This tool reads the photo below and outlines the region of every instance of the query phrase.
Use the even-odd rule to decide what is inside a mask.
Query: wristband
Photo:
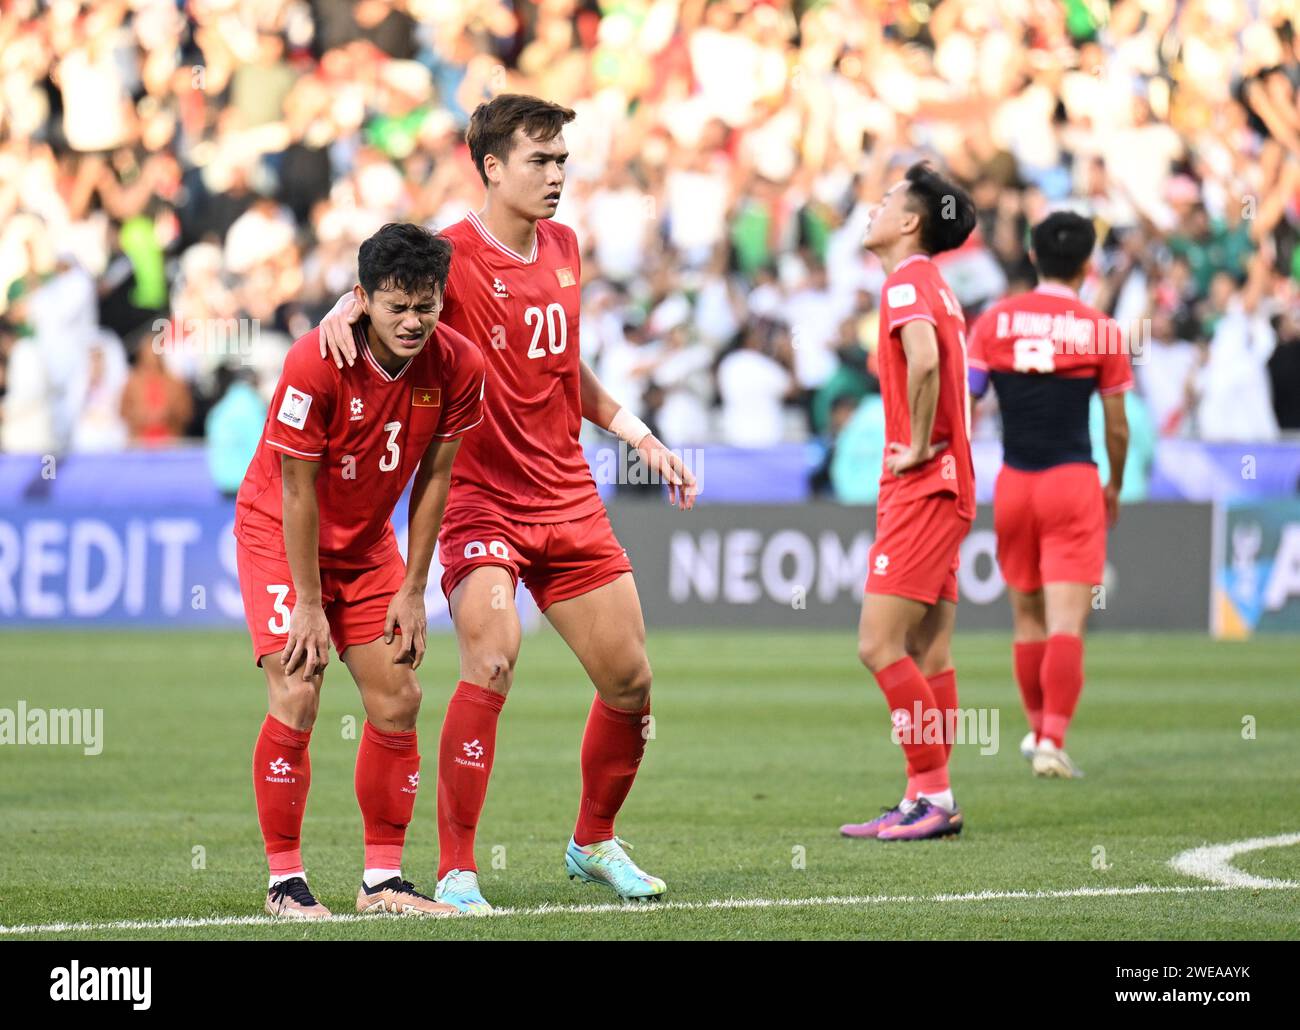
[[[651,432],[648,426],[625,408],[620,408],[613,417],[608,427],[609,431],[627,443],[631,447],[638,447]]]

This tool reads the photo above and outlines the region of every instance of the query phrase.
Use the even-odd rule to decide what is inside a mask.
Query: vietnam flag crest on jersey
[[[413,387],[412,406],[417,407],[439,407],[441,402],[440,387],[417,387]]]

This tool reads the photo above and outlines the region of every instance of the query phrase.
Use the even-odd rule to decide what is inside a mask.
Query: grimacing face
[[[550,218],[555,214],[565,181],[565,166],[568,154],[562,131],[550,140],[540,141],[528,137],[521,126],[515,129],[513,145],[504,163],[493,155],[486,156],[484,163],[486,173],[499,198],[512,209],[531,219]]]
[[[442,306],[441,290],[435,286],[414,295],[398,288],[378,288],[369,296],[358,286],[358,297],[380,342],[396,356],[407,359],[418,354],[436,327]]]
[[[862,244],[868,251],[892,245],[905,231],[914,228],[909,219],[918,219],[918,215],[907,207],[908,185],[907,180],[900,180],[888,189],[879,202],[871,211],[869,224]]]

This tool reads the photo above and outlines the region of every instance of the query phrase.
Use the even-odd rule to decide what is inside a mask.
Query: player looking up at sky
[[[359,361],[343,369],[319,359],[318,329],[295,341],[286,359],[257,450],[238,493],[236,510],[237,568],[255,659],[267,678],[268,710],[253,755],[254,792],[271,874],[265,909],[273,915],[310,919],[330,916],[307,886],[299,835],[311,777],[308,749],[331,639],[358,687],[367,716],[358,750],[354,785],[363,817],[365,854],[357,911],[448,915],[457,910],[422,895],[400,875],[401,855],[419,781],[420,764],[416,728],[421,692],[415,673],[424,655],[426,635],[425,587],[461,436],[482,421],[484,367],[480,349],[439,318],[451,254],[449,241],[413,224],[388,224],[360,246],[355,296],[364,320],[352,329]],[[408,560],[403,563],[389,519],[408,482],[414,479],[409,505]]]
[[[1037,775],[1073,779],[1083,774],[1064,751],[1064,740],[1083,687],[1083,638],[1096,587],[1103,578],[1107,527],[1116,521],[1129,437],[1123,394],[1134,385],[1125,341],[1115,323],[1077,297],[1097,239],[1091,221],[1064,210],[1050,215],[1032,230],[1032,255],[1041,280],[1035,290],[1003,300],[983,313],[972,327],[969,364],[972,396],[978,400],[992,383],[1001,410],[1004,459],[995,487],[994,510],[998,565],[1007,584],[1013,617],[1013,664],[1030,730],[1020,746]],[[1110,474],[1103,490],[1092,457],[1088,411],[1094,390],[1101,394]]]
[[[960,833],[963,817],[953,798],[948,771],[958,692],[950,648],[956,610],[959,549],[975,514],[974,479],[969,445],[965,329],[963,311],[930,257],[962,245],[975,226],[975,208],[966,193],[920,162],[888,190],[873,212],[863,245],[879,258],[887,275],[882,288],[877,361],[886,422],[886,447],[878,500],[876,537],[868,556],[868,573],[859,627],[859,657],[876,678],[889,706],[894,735],[906,755],[907,785],[903,800],[872,821],[840,827],[843,835],[888,840],[916,840]]]
[[[491,911],[479,885],[473,843],[495,755],[498,718],[512,685],[522,632],[513,597],[521,577],[546,616],[576,655],[595,688],[581,748],[582,789],[576,825],[564,855],[569,878],[606,884],[624,899],[661,896],[666,884],[635,866],[614,834],[614,821],[632,787],[649,732],[651,678],[640,602],[626,553],[613,534],[578,438],[583,418],[620,436],[668,487],[670,502],[692,508],[697,483],[684,462],[608,394],[579,355],[581,256],[574,230],[552,220],[564,186],[567,151],[562,130],[575,112],[534,97],[506,93],[478,106],[466,131],[470,154],[487,191],[484,206],[444,231],[456,247],[441,318],[481,346],[488,370],[485,424],[467,440],[452,476],[451,494],[439,541],[439,557],[461,658],[460,681],[451,697],[441,735],[437,811],[440,842],[438,898],[473,914]],[[362,312],[345,297],[322,322],[321,357],[327,349],[337,365],[357,360],[351,324]]]

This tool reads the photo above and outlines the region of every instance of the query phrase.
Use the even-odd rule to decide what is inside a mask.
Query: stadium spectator
[[[830,477],[836,499],[845,504],[875,504],[879,492],[879,471],[883,462],[886,443],[884,405],[878,391],[864,397],[837,437],[830,466]]]
[[[103,332],[89,342],[86,349],[86,362],[78,371],[72,392],[77,412],[70,443],[72,451],[95,451],[111,452],[123,449],[128,441],[127,427],[122,415],[122,397],[128,374],[128,366],[122,344],[114,334]]]
[[[1277,329],[1277,344],[1268,366],[1273,391],[1274,409],[1279,427],[1282,431],[1295,432],[1300,431],[1300,297],[1296,297],[1279,318]]]
[[[224,387],[221,397],[206,415],[205,433],[208,462],[214,483],[223,496],[233,500],[257,448],[266,418],[267,404],[258,392],[251,372],[244,369],[234,371],[224,367],[219,377]]]
[[[1231,391],[1246,388],[1252,408],[1292,427],[1296,373],[1288,341],[1269,365],[1266,325],[1283,322],[1300,283],[1300,13],[1274,0],[1025,4],[1020,0],[832,0],[814,5],[742,0],[513,4],[500,0],[197,0],[182,7],[158,0],[42,4],[21,0],[0,14],[6,69],[0,92],[0,294],[39,291],[61,253],[93,278],[90,321],[127,339],[159,317],[260,320],[264,336],[316,318],[353,281],[356,244],[392,217],[437,226],[453,223],[482,198],[460,134],[475,103],[500,91],[534,92],[574,106],[569,183],[557,217],[579,228],[585,290],[618,285],[609,324],[647,322],[637,361],[652,358],[669,378],[645,387],[682,431],[714,439],[737,429],[719,407],[718,356],[726,342],[767,318],[788,325],[799,385],[811,391],[840,375],[837,341],[847,318],[869,344],[882,272],[860,249],[869,203],[920,154],[945,167],[975,198],[980,228],[942,269],[970,316],[999,295],[1032,287],[1024,230],[1061,206],[1090,215],[1099,230],[1098,273],[1082,295],[1127,326],[1149,316],[1160,328],[1140,385],[1161,433],[1269,439],[1278,431],[1266,417],[1235,425]],[[88,365],[90,331],[59,347],[42,393],[57,447],[71,439],[68,367]],[[216,369],[243,359],[217,349],[165,356],[192,393],[194,434],[218,396]],[[1189,404],[1182,367],[1197,339],[1212,341]],[[796,429],[806,439],[825,429],[829,392]],[[184,259],[197,244],[223,255],[198,271]],[[662,304],[685,338],[654,323]],[[745,427],[738,436],[762,439],[772,427]],[[1244,281],[1262,252],[1268,266]]]
[[[157,445],[171,442],[179,438],[190,421],[192,410],[190,393],[183,382],[167,371],[155,342],[146,336],[136,347],[134,366],[126,381],[122,396],[121,408],[132,442],[147,445]]]
[[[740,447],[767,447],[781,442],[784,437],[785,422],[783,405],[797,394],[797,385],[792,373],[788,342],[778,324],[758,322],[749,326],[744,333],[739,346],[724,357],[717,368],[717,382],[722,405],[721,416],[721,438],[724,443]]]

